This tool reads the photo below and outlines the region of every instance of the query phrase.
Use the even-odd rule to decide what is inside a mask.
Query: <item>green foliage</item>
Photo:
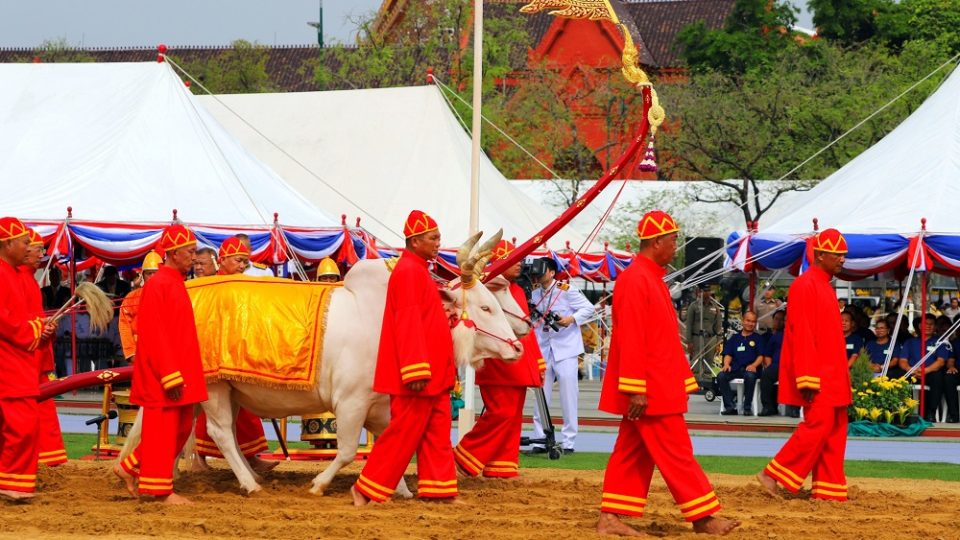
[[[851,384],[852,388],[865,388],[873,376],[872,358],[866,348],[862,348],[859,352],[855,361],[850,370]]]
[[[46,40],[29,55],[22,56],[15,59],[16,62],[32,62],[35,57],[40,59],[40,63],[83,63],[97,61],[94,56],[83,50],[70,46],[64,38],[60,38],[55,40]]]
[[[882,12],[896,11],[896,3],[892,0],[808,0],[808,6],[813,12],[813,21],[821,37],[847,45],[858,44],[873,38],[878,32],[878,15]]]
[[[796,21],[796,9],[783,1],[768,2],[768,0],[737,0],[722,29],[710,31],[702,21],[687,26],[678,33],[677,42],[686,63],[693,70],[709,69],[729,73],[742,73],[752,68],[770,63],[780,49],[794,46],[794,39],[788,30]]]
[[[270,92],[276,90],[265,68],[271,52],[268,47],[242,40],[237,40],[219,54],[205,61],[185,61],[173,54],[171,56],[175,62],[182,66],[214,94]],[[198,87],[191,87],[195,93],[206,93]]]

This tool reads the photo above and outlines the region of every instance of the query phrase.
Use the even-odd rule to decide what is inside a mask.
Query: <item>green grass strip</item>
[[[848,477],[924,479],[951,481],[960,481],[960,465],[944,463],[881,461],[858,461],[845,461],[845,471]],[[604,470],[610,454],[602,453],[579,452],[572,455],[565,455],[557,460],[550,460],[544,455],[521,455],[520,464],[522,468],[545,468],[583,470]],[[736,475],[754,475],[769,463],[769,458],[757,457],[697,456],[697,460],[706,472]]]
[[[846,474],[852,477],[883,478],[920,479],[951,481],[960,482],[960,465],[945,463],[878,461],[847,461],[845,465]],[[549,460],[546,455],[520,455],[520,464],[521,468],[541,468],[579,470],[605,470],[609,457],[609,453],[578,452],[571,455],[565,455],[557,460]],[[760,457],[697,456],[697,460],[706,472],[736,475],[752,475],[761,470],[770,460]],[[96,441],[95,434],[63,434],[64,440],[69,459],[78,459],[89,454]],[[310,445],[297,441],[289,445],[294,448],[306,448]],[[277,447],[277,443],[271,441],[270,448],[274,451]]]

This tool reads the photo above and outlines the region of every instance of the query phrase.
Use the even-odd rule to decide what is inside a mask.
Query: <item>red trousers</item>
[[[36,490],[37,454],[37,436],[39,424],[39,412],[35,396],[25,398],[0,398],[0,489],[32,493]]]
[[[461,468],[472,476],[482,474],[487,477],[513,477],[518,475],[519,441],[522,429],[522,412],[526,391],[525,387],[491,385],[480,385],[480,392],[485,406],[485,410],[472,429],[453,450],[454,458]]]
[[[268,446],[261,419],[245,409],[241,408],[235,422],[236,436],[240,451],[245,457],[249,458],[268,450]],[[218,446],[207,434],[207,425],[205,413],[201,412],[198,418],[195,430],[197,451],[199,455],[205,457],[224,458]]]
[[[418,486],[418,496],[422,498],[448,498],[457,496],[457,480],[450,439],[451,417],[450,396],[445,392],[435,396],[391,395],[391,416],[390,423],[381,436],[377,438],[367,462],[354,487],[369,499],[376,502],[384,502],[392,495],[413,455],[417,454]]]
[[[720,510],[720,504],[706,476],[694,458],[692,444],[682,414],[660,416],[644,416],[634,422],[623,418],[619,430],[619,434],[605,472],[602,496],[601,511],[621,515],[642,516],[645,507],[654,466],[658,468],[685,519],[692,522],[709,516]]]
[[[52,398],[39,403],[39,411],[38,458],[38,462],[52,468],[68,461],[60,428],[56,405]],[[50,380],[47,374],[41,374],[40,383],[42,384]]]
[[[121,467],[133,476],[138,477],[140,493],[157,496],[165,496],[173,493],[173,472],[178,454],[189,437],[193,422],[194,404],[165,408],[153,407],[143,407],[142,440],[133,453],[121,462]]]
[[[804,421],[800,423],[794,433],[764,470],[765,474],[776,480],[790,492],[797,493],[812,470],[813,480],[812,498],[847,501],[847,489],[844,470],[844,459],[847,436],[847,407],[818,406],[816,398],[811,406],[804,407]]]

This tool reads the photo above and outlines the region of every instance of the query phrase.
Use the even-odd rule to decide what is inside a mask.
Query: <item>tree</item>
[[[813,21],[821,37],[846,45],[852,45],[862,43],[874,38],[878,31],[878,14],[893,12],[897,10],[896,2],[892,0],[808,0],[808,6],[813,12]]]
[[[778,198],[777,191],[769,200],[760,200],[760,182],[780,177],[886,103],[947,58],[943,48],[929,42],[907,42],[903,53],[896,56],[880,45],[869,45],[847,50],[820,40],[803,46],[783,49],[767,67],[753,69],[741,75],[712,70],[691,73],[688,84],[661,86],[659,92],[671,119],[679,121],[680,127],[657,138],[661,152],[661,176],[673,180],[708,180],[724,188],[719,194],[701,196],[698,200],[741,203],[744,221],[757,221]],[[787,177],[796,180],[824,178],[894,129],[936,86],[943,77],[933,77],[909,95]],[[778,188],[781,194],[798,186]]]
[[[17,58],[16,62],[31,62],[35,58],[39,58],[40,62],[45,63],[79,63],[92,62],[96,61],[96,57],[81,49],[75,48],[69,45],[64,37],[54,40],[46,40],[38,47],[34,50],[32,55]]]
[[[270,48],[243,40],[237,40],[231,43],[231,47],[208,59],[191,61],[179,58],[176,54],[170,54],[174,61],[192,75],[214,94],[270,92],[276,90],[265,68],[270,56]],[[195,93],[206,93],[198,87],[191,87]]]
[[[960,3],[955,0],[903,0],[892,8],[878,14],[878,33],[885,43],[899,51],[905,42],[913,40],[931,41],[939,44],[952,54],[960,52]]]
[[[731,73],[742,73],[754,67],[770,63],[781,48],[793,45],[793,38],[789,30],[796,22],[796,8],[782,1],[758,0],[737,0],[723,28],[718,30],[709,30],[703,21],[688,25],[677,34],[677,44],[688,67],[693,70],[710,69]]]

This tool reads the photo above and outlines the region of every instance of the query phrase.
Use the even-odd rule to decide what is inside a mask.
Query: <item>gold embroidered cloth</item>
[[[187,281],[186,286],[193,305],[205,377],[210,383],[219,380],[236,380],[270,387],[307,390],[314,386],[319,363],[331,293],[341,285],[307,282],[297,282],[285,279],[236,275],[207,277]]]

